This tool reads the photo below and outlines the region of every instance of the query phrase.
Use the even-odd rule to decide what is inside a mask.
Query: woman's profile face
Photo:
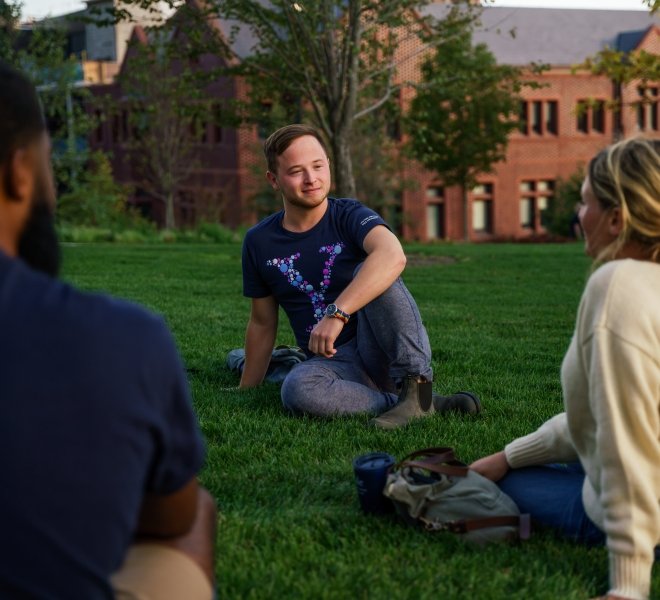
[[[603,249],[616,239],[617,236],[611,231],[611,211],[604,209],[594,194],[587,175],[584,181],[581,190],[581,203],[578,216],[584,233],[585,241],[585,253],[593,258],[597,257]]]

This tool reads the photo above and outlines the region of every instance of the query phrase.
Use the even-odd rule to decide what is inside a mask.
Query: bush
[[[217,223],[202,222],[195,228],[199,235],[205,237],[210,241],[217,243],[229,243],[242,240],[242,237],[239,233],[231,230]]]
[[[153,225],[140,216],[136,210],[126,205],[130,189],[115,182],[112,175],[111,165],[106,155],[100,152],[90,155],[90,159],[74,188],[59,198],[57,210],[58,222],[63,225],[89,227],[116,230],[129,228],[143,230],[154,229]]]
[[[58,225],[58,234],[60,242],[75,243],[87,243],[110,242],[114,241],[115,235],[112,230],[108,229],[91,227],[80,226]]]
[[[576,205],[581,202],[581,188],[585,175],[583,167],[581,167],[566,180],[558,179],[554,197],[550,207],[548,223],[546,227],[549,232],[556,235],[574,238],[575,236],[572,225],[575,215]]]

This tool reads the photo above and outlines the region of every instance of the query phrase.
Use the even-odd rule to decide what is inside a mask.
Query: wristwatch
[[[334,304],[329,304],[326,308],[325,312],[325,316],[331,317],[333,318],[337,318],[341,320],[346,324],[349,320],[351,315],[348,314],[341,310]]]

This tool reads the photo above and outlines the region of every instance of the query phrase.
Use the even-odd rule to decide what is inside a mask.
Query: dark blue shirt
[[[179,489],[195,475],[203,462],[204,448],[191,406],[185,374],[172,338],[162,319],[126,302],[80,292],[27,268],[20,260],[12,260],[0,253],[0,470],[3,480],[0,490],[0,598],[84,600],[114,598],[108,579],[120,566],[133,537],[144,493],[169,494]]]
[[[287,315],[299,346],[307,351],[310,331],[323,316],[327,305],[333,303],[352,280],[355,269],[367,256],[363,246],[364,238],[374,227],[387,224],[378,214],[355,200],[329,198],[326,213],[316,226],[305,232],[297,233],[286,230],[282,225],[284,211],[271,215],[249,230],[245,238],[243,248],[243,288],[245,296],[255,298],[274,296]],[[337,347],[356,336],[357,322],[355,315],[343,329],[336,343]]]

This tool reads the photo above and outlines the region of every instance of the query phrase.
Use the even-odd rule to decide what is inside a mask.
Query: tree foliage
[[[122,98],[110,108],[110,112],[122,115],[129,130],[126,135],[125,144],[129,154],[137,185],[165,205],[165,225],[168,229],[176,227],[174,206],[177,198],[199,164],[197,150],[207,123],[221,118],[216,106],[210,101],[205,89],[209,75],[195,66],[181,50],[181,38],[176,36],[181,23],[170,23],[149,30],[147,44],[134,39],[130,51],[130,66],[122,72],[119,80],[122,92]]]
[[[372,145],[375,150],[388,144],[383,128],[373,124],[380,119],[381,126],[399,90],[409,84],[401,75],[400,67],[403,62],[414,65],[424,53],[443,43],[458,32],[470,30],[477,25],[481,9],[478,3],[467,0],[454,0],[446,6],[441,20],[421,15],[431,0],[272,0],[189,0],[179,10],[195,8],[199,25],[188,27],[190,45],[200,55],[211,53],[227,57],[227,67],[217,74],[236,76],[247,82],[247,94],[234,104],[235,113],[242,121],[275,126],[276,120],[269,117],[271,111],[285,116],[285,122],[311,122],[320,128],[328,141],[332,156],[336,194],[350,196],[356,195],[355,158],[362,148],[356,141],[364,129],[379,135]],[[209,21],[217,19],[232,26],[228,40],[206,38],[202,33]],[[141,6],[153,5],[153,0],[143,0]],[[389,150],[379,153],[385,160],[389,155]],[[118,11],[115,18],[127,18]]]
[[[642,49],[636,49],[625,52],[614,48],[606,47],[594,56],[588,58],[582,63],[574,67],[574,71],[585,69],[596,75],[607,76],[615,85],[614,99],[607,104],[614,112],[617,117],[615,121],[615,135],[620,134],[621,127],[620,118],[621,111],[625,108],[623,103],[622,86],[635,82],[639,82],[642,95],[641,102],[650,101],[646,96],[647,84],[660,81],[660,56]],[[652,14],[656,14],[660,9],[660,0],[643,0]],[[638,105],[637,100],[633,106]]]
[[[552,201],[549,208],[548,221],[546,226],[547,230],[554,234],[565,237],[576,237],[574,228],[575,218],[581,198],[581,190],[585,175],[584,167],[580,166],[571,176],[565,179],[559,179],[557,183]]]
[[[413,100],[406,120],[410,154],[428,169],[437,173],[445,186],[460,185],[463,189],[465,232],[466,240],[468,236],[467,190],[475,184],[479,175],[491,171],[493,165],[504,158],[509,135],[517,126],[516,116],[519,105],[520,77],[521,73],[518,68],[497,64],[494,56],[484,44],[473,45],[470,32],[459,30],[436,48],[432,54],[422,65],[422,81]]]
[[[88,158],[86,138],[94,123],[84,107],[84,103],[88,96],[87,91],[76,83],[83,78],[77,58],[65,54],[66,40],[63,30],[48,23],[42,23],[22,32],[24,39],[19,40],[19,26],[22,4],[0,0],[0,50],[2,59],[27,75],[37,88],[42,101],[54,147],[53,160],[56,179],[60,190],[69,190],[73,188],[80,173],[80,167]]]
[[[83,170],[75,188],[61,195],[58,201],[57,217],[60,224],[107,228],[115,230],[139,226],[143,228],[148,227],[135,210],[127,207],[127,200],[130,190],[125,186],[116,183],[113,178],[111,166],[107,156],[99,151],[91,154],[88,162]]]
[[[246,28],[254,36],[255,44],[249,57],[238,57],[234,72],[247,78],[250,85],[250,104],[258,109],[266,99],[288,108],[292,120],[310,120],[324,132],[332,151],[336,187],[339,194],[353,196],[356,191],[351,144],[355,123],[387,106],[403,82],[397,79],[397,69],[402,59],[411,57],[402,55],[400,50],[410,41],[423,39],[426,47],[439,43],[451,23],[454,28],[459,24],[467,28],[475,22],[479,9],[469,2],[455,2],[447,11],[446,18],[432,26],[433,36],[428,35],[427,25],[431,22],[430,18],[422,18],[418,12],[429,0],[311,0],[307,1],[273,0],[267,4],[260,0],[224,0],[215,6],[220,16],[238,23],[233,36],[244,35]]]

